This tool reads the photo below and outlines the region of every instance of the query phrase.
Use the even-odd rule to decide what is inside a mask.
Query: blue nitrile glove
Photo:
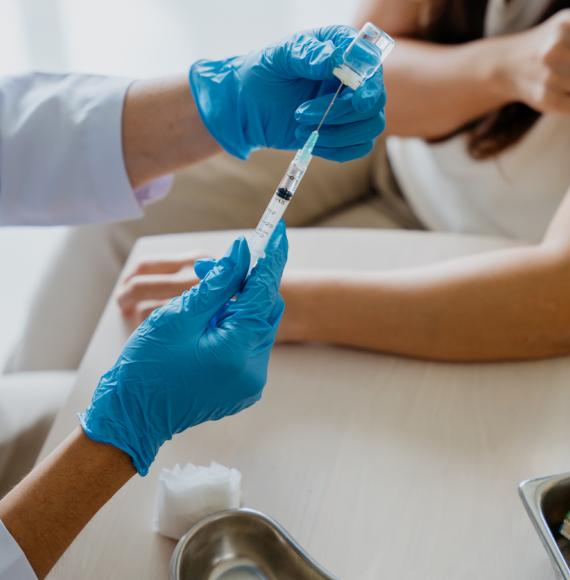
[[[203,120],[209,131],[225,150],[244,160],[255,148],[268,147],[287,150],[295,150],[302,147],[307,137],[317,126],[340,83],[332,71],[342,60],[342,55],[358,32],[348,26],[330,26],[296,34],[277,44],[249,55],[218,61],[200,60],[191,67],[189,77],[193,95]],[[321,136],[314,153],[322,157],[337,161],[346,161],[361,157],[370,152],[375,139],[385,127],[384,114],[385,96],[382,73],[380,72],[355,91],[345,87],[321,131]]]
[[[266,381],[270,353],[284,307],[278,288],[287,257],[287,240],[283,224],[274,231],[265,256],[246,280],[250,259],[248,244],[243,238],[235,241],[227,255],[215,263],[206,277],[196,286],[152,313],[131,336],[113,368],[103,376],[93,396],[90,406],[79,418],[83,429],[91,439],[118,447],[130,455],[138,472],[145,476],[162,444],[174,435],[192,426],[239,412],[259,400]]]

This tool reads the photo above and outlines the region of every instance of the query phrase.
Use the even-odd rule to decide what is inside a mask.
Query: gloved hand
[[[332,71],[342,60],[342,55],[357,33],[348,26],[331,26],[296,34],[278,44],[242,57],[235,57],[220,61],[199,61],[191,67],[189,77],[193,95],[203,120],[209,131],[224,149],[237,157],[245,159],[253,149],[263,147],[292,150],[302,147],[307,137],[317,126],[340,83]],[[385,125],[384,116],[385,95],[382,74],[378,73],[355,91],[345,87],[321,131],[321,136],[314,153],[322,157],[337,161],[347,161],[364,156],[372,150],[374,140],[383,130]]]
[[[236,239],[227,255],[215,263],[201,283],[152,313],[131,336],[113,368],[102,377],[88,409],[79,416],[84,431],[91,439],[118,447],[131,456],[135,467],[142,476],[146,474],[161,445],[175,434],[200,423],[237,413],[260,399],[266,380],[269,357],[284,307],[278,288],[287,257],[287,242],[284,224],[279,224],[271,238],[266,254],[246,280],[250,259],[249,247],[244,239]]]

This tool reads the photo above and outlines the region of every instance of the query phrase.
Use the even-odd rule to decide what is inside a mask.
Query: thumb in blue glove
[[[261,396],[266,380],[269,357],[284,307],[278,288],[287,257],[287,242],[284,225],[280,225],[275,231],[267,250],[267,255],[246,280],[250,259],[249,249],[244,239],[236,239],[227,255],[215,263],[200,284],[151,314],[131,336],[113,368],[102,377],[88,409],[79,416],[84,431],[91,439],[116,446],[130,455],[137,470],[142,476],[146,474],[161,445],[175,434],[200,423],[236,413],[256,402]]]

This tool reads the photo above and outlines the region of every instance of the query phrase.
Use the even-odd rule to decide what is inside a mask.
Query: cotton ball
[[[182,467],[178,464],[172,469],[162,469],[159,479],[156,501],[154,527],[156,531],[165,536],[178,540],[197,522],[210,514],[227,509],[240,508],[241,498],[241,473],[236,469],[230,469],[213,461],[209,467],[197,466],[189,464]]]

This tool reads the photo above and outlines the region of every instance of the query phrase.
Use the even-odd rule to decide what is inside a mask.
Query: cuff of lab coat
[[[34,572],[25,555],[18,544],[0,520],[0,580],[38,580]]]
[[[172,185],[173,175],[164,176],[156,179],[133,191],[126,170],[122,140],[122,118],[126,94],[132,82],[121,79],[116,79],[119,84],[118,90],[109,92],[103,115],[93,128],[90,148],[92,155],[92,171],[98,190],[102,192],[101,201],[103,205],[104,213],[110,213],[117,220],[137,218],[142,216],[142,207],[166,196]]]
[[[86,126],[87,150],[89,154],[91,175],[92,180],[95,186],[94,190],[98,192],[99,215],[112,217],[113,221],[118,221],[139,218],[143,215],[142,207],[130,183],[126,170],[123,151],[122,136],[122,118],[125,98],[128,90],[133,81],[118,79],[107,79],[106,94],[98,105],[98,114],[90,116]],[[113,91],[112,83],[117,83]]]
[[[173,175],[169,175],[158,178],[134,191],[135,195],[140,205],[144,206],[160,200],[166,196],[171,188],[173,181]]]
[[[122,122],[125,97],[133,80],[93,75],[59,75],[32,73],[0,82],[0,198],[0,225],[74,225],[82,223],[105,223],[142,217],[142,205],[165,194],[170,178],[162,178],[148,184],[138,192],[133,191],[125,167],[122,139]]]

